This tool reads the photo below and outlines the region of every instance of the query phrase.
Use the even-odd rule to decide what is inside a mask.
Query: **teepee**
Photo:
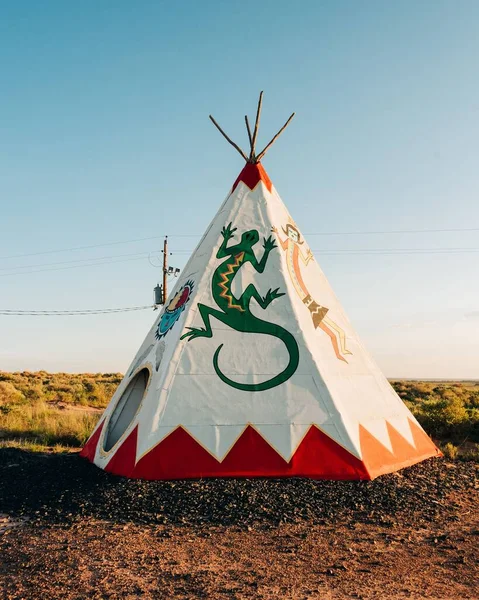
[[[191,257],[182,274],[81,454],[103,470],[133,478],[164,479],[212,477],[271,477],[300,476],[329,479],[370,479],[440,454],[364,348],[327,281],[300,230],[289,213],[260,162],[265,153],[290,122],[294,113],[262,152],[255,153],[262,99],[260,94],[254,129],[246,122],[250,146],[249,156],[227,136],[211,116],[212,122],[245,159],[245,165]]]

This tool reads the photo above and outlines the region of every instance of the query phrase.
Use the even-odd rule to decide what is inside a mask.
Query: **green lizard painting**
[[[263,240],[264,253],[259,263],[252,248],[259,240],[259,234],[255,229],[243,233],[239,243],[228,247],[229,240],[234,237],[235,228],[231,229],[231,223],[222,229],[223,240],[216,256],[217,259],[227,258],[216,269],[212,278],[212,295],[220,310],[198,303],[198,309],[203,320],[204,328],[188,327],[189,331],[180,337],[189,341],[198,337],[214,337],[209,318],[214,317],[229,327],[239,332],[271,335],[279,339],[284,343],[289,354],[289,363],[283,371],[269,380],[255,384],[239,383],[228,378],[219,368],[218,357],[223,344],[216,349],[213,359],[213,365],[217,374],[223,382],[237,389],[245,391],[264,391],[284,383],[295,373],[299,362],[299,352],[296,340],[289,332],[279,325],[260,319],[251,313],[250,306],[251,299],[255,300],[262,309],[266,309],[272,301],[284,295],[279,289],[269,290],[263,298],[253,284],[248,285],[238,300],[233,295],[231,289],[233,279],[241,266],[249,262],[259,273],[263,273],[270,253],[277,245],[272,237]]]

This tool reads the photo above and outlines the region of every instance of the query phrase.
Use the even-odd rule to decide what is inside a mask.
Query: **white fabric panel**
[[[402,416],[388,418],[389,423],[414,447],[416,446],[409,422],[409,421],[406,415]]]
[[[300,424],[289,424],[281,425],[261,424],[255,425],[255,428],[270,445],[271,445],[288,463],[311,426],[311,424],[305,423]]]
[[[188,431],[195,439],[199,443],[214,456],[221,461],[231,449],[244,430],[246,426],[220,426],[209,424],[211,425],[196,426],[188,425]]]

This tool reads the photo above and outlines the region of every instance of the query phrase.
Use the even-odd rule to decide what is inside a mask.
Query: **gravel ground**
[[[297,479],[269,480],[242,479],[159,482],[128,480],[104,473],[77,455],[34,454],[14,449],[1,449],[0,456],[0,528],[0,578],[4,583],[4,599],[31,598],[71,599],[100,598],[479,598],[479,571],[477,565],[479,486],[479,464],[432,459],[372,482],[334,482]]]
[[[1,449],[0,454],[0,512],[48,522],[65,522],[89,516],[99,519],[112,519],[118,522],[165,524],[184,524],[247,525],[261,523],[269,525],[306,520],[318,523],[332,523],[351,518],[356,522],[392,525],[399,516],[413,518],[417,524],[455,516],[455,511],[451,493],[459,493],[478,485],[479,471],[474,463],[448,463],[439,459],[431,459],[397,473],[380,477],[372,482],[350,481],[315,481],[304,479],[221,479],[215,480],[151,481],[129,480],[106,473],[75,454],[35,454],[13,449]]]

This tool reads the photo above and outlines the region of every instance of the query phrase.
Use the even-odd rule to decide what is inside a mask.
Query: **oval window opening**
[[[138,410],[144,395],[150,375],[148,369],[141,369],[129,383],[119,400],[109,420],[108,428],[104,443],[104,449],[107,453],[115,445],[127,429],[133,420]]]

